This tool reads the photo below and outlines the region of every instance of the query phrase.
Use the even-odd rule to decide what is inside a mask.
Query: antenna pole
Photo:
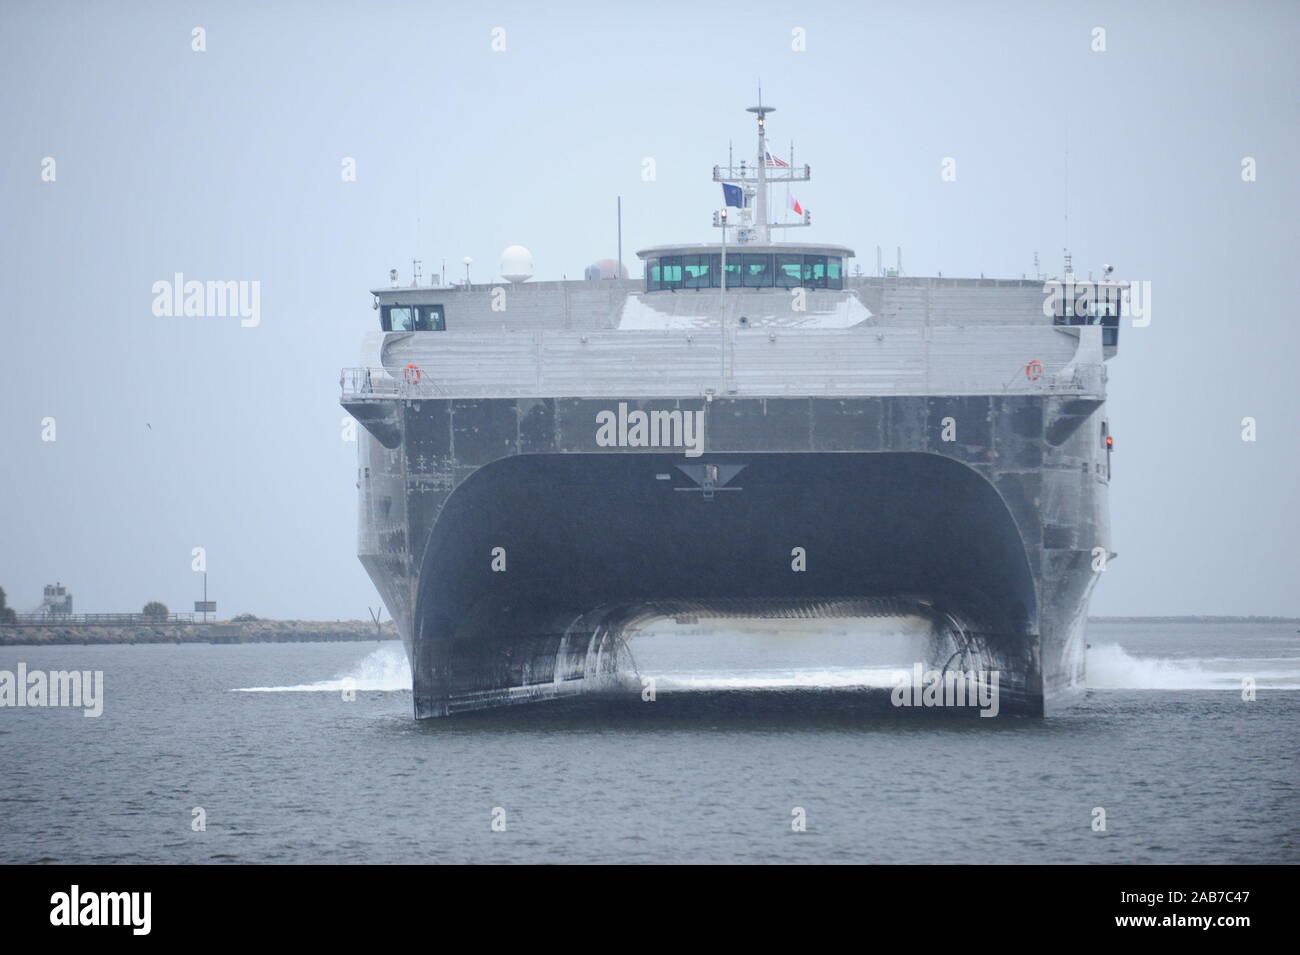
[[[726,312],[727,246],[726,242],[728,207],[724,204],[721,213],[722,241],[721,249],[720,304],[719,320],[720,328],[720,394],[726,394],[726,360],[725,356],[726,348]]]
[[[758,122],[758,173],[757,218],[759,226],[758,237],[759,241],[764,243],[768,242],[768,204],[766,168],[765,116],[761,109],[761,92]]]
[[[621,195],[619,196],[617,202],[618,256],[618,269],[616,277],[620,280],[622,279],[623,264],[622,245]]]

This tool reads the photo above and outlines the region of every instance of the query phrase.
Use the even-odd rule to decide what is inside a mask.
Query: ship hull
[[[473,709],[592,693],[628,693],[620,656],[631,634],[651,620],[686,614],[694,618],[910,615],[931,621],[931,666],[957,664],[1000,671],[1004,713],[1040,715],[1068,706],[1083,693],[1084,631],[1089,597],[1109,552],[1106,500],[1109,464],[1099,434],[1105,404],[1096,398],[1043,395],[667,399],[609,398],[353,399],[347,409],[365,425],[361,451],[361,558],[401,630],[412,666],[416,717],[425,719]],[[638,431],[634,413],[656,411],[699,422],[699,435],[664,432],[657,447]]]

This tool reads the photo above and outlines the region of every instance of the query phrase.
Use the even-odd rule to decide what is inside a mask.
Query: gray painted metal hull
[[[931,617],[938,660],[960,634],[972,659],[1003,672],[1004,711],[1041,714],[1069,704],[1084,687],[1084,623],[1094,581],[1094,548],[1109,550],[1107,453],[1098,438],[1105,405],[1100,395],[1043,394],[949,396],[640,398],[636,396],[447,398],[352,394],[343,404],[365,427],[360,448],[360,557],[397,623],[413,667],[416,717],[592,692],[619,691],[618,656],[628,633],[650,618],[665,616],[840,616],[892,612]],[[598,416],[623,404],[629,409],[703,413],[703,454],[687,457],[679,447],[607,447],[597,442]],[[728,490],[706,495],[677,465],[740,467]],[[806,570],[792,569],[793,548],[805,550]]]

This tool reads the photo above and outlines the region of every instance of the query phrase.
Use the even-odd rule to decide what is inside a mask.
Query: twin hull
[[[1041,714],[1068,703],[1082,690],[1086,607],[1097,574],[1096,547],[1109,551],[1106,500],[1109,464],[1102,434],[1104,403],[1096,398],[1033,394],[965,397],[916,396],[823,398],[716,397],[710,399],[351,397],[344,404],[361,423],[359,556],[399,626],[411,664],[417,718],[617,687],[621,647],[637,626],[661,617],[920,615],[934,621],[935,667],[947,659],[1000,670],[1005,711]],[[693,414],[704,430],[697,444],[646,446],[624,426],[634,411]]]

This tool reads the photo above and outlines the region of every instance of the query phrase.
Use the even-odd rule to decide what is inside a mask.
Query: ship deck
[[[407,398],[586,397],[815,396],[1054,394],[1097,396],[1105,391],[1104,361],[1115,349],[1101,345],[1101,327],[1057,324],[1044,310],[1044,285],[1029,280],[850,278],[844,290],[800,290],[747,288],[646,292],[639,281],[556,282],[447,289],[387,289],[373,292],[380,307],[436,303],[447,315],[446,331],[373,331],[363,344],[361,365],[344,371],[341,383],[345,402]]]

